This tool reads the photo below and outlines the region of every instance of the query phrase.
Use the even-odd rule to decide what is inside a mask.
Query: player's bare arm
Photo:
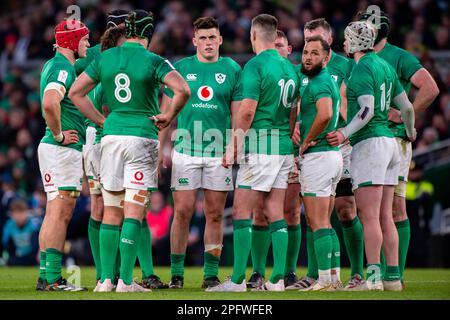
[[[223,157],[222,164],[226,169],[233,163],[235,156],[241,152],[243,145],[245,135],[250,127],[251,127],[258,103],[258,101],[251,99],[243,99],[239,111],[235,128],[234,127],[233,132],[238,134],[233,134],[233,138],[230,144],[227,146],[226,151]]]
[[[424,68],[420,68],[411,78],[411,83],[419,89],[417,93],[416,97],[413,103],[414,111],[419,112],[423,111],[429,107],[434,100],[439,94],[439,90],[437,85],[435,81],[428,71]]]
[[[302,143],[300,150],[300,155],[303,155],[306,150],[316,142],[314,141],[318,135],[326,129],[331,119],[333,114],[332,107],[332,99],[327,97],[319,99],[316,103],[316,107],[317,113],[311,128],[308,134],[305,139]]]
[[[190,96],[190,89],[186,82],[179,73],[178,71],[174,70],[166,75],[164,79],[164,83],[167,87],[173,91],[174,95],[171,102],[167,108],[166,112],[159,115],[154,116],[155,125],[160,129],[167,127],[170,123],[179,113],[186,103]]]
[[[60,103],[64,97],[59,90],[54,89],[50,89],[45,91],[43,99],[43,105],[44,117],[48,126],[52,133],[56,141],[65,145],[78,142],[79,138],[78,137],[77,131],[73,130],[62,131],[61,126],[60,118],[61,116]]]
[[[340,93],[341,101],[340,110],[339,112],[341,117],[346,121],[347,121],[347,101],[346,90],[347,88],[344,80],[342,83],[340,87]]]
[[[96,109],[87,95],[96,85],[96,84],[87,74],[83,72],[77,79],[72,86],[69,92],[69,97],[81,112],[89,119],[98,125],[102,127],[105,120],[104,116]]]

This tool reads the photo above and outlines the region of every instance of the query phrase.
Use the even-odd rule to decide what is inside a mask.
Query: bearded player
[[[63,251],[66,235],[67,227],[72,216],[76,201],[80,194],[83,176],[82,149],[85,139],[84,117],[78,110],[68,96],[69,91],[76,77],[74,66],[76,57],[86,57],[86,50],[89,45],[89,30],[83,23],[77,20],[64,20],[55,27],[56,49],[55,57],[48,61],[43,67],[40,82],[42,113],[46,123],[46,132],[38,147],[38,160],[45,191],[47,195],[46,213],[39,233],[40,259],[40,275],[36,288],[38,290],[61,291],[83,291],[87,289],[76,287],[66,281],[61,275]]]

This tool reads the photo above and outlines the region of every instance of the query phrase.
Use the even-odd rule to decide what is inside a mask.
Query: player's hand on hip
[[[408,138],[410,142],[414,142],[416,140],[417,136],[417,132],[415,128],[413,130],[413,134],[410,138],[409,136]]]
[[[403,123],[401,116],[401,112],[400,111],[393,108],[389,108],[388,116],[388,120],[395,123]]]
[[[298,127],[296,126],[293,133],[292,138],[293,143],[299,146],[300,146],[300,133]]]
[[[344,142],[346,140],[344,136],[340,130],[336,130],[338,131],[331,132],[326,135],[326,138],[329,144],[334,147],[337,146],[338,146]]]
[[[222,166],[226,168],[228,168],[233,165],[235,157],[235,152],[234,150],[230,150],[230,148],[226,148],[225,152],[222,158]]]
[[[67,145],[71,144],[76,143],[79,141],[78,132],[75,130],[67,130],[62,132],[64,137],[61,143],[63,145]]]
[[[167,114],[159,114],[148,118],[153,121],[154,121],[155,125],[160,129],[162,129],[168,126],[170,123],[172,119],[172,118],[169,114],[165,113]]]

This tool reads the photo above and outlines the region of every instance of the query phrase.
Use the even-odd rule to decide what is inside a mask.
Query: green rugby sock
[[[328,230],[330,230],[330,234],[332,241],[332,252],[331,265],[331,269],[335,271],[332,274],[332,281],[335,281],[340,280],[340,244],[339,239],[334,229],[332,228]]]
[[[233,220],[233,236],[234,258],[233,271],[231,279],[232,282],[240,285],[245,278],[245,274],[247,263],[251,248],[252,238],[251,219],[242,219],[240,220]]]
[[[137,250],[140,239],[140,233],[142,228],[142,224],[140,220],[129,218],[125,218],[123,223],[122,230],[120,237],[120,242],[119,246],[121,259],[120,273],[120,277],[126,285],[130,285],[132,283],[133,275],[133,271],[135,266],[137,254]]]
[[[46,278],[46,252],[44,251],[40,251],[39,255],[40,257],[40,264],[39,275],[42,280],[45,280]]]
[[[257,272],[265,278],[265,271],[268,253],[270,247],[271,239],[271,235],[269,231],[269,227],[258,226],[256,225],[252,225],[251,244],[251,256],[252,260],[253,272]]]
[[[399,252],[398,256],[399,262],[399,270],[401,279],[403,279],[406,262],[411,235],[410,230],[410,226],[409,219],[405,219],[407,220],[400,221],[395,223],[397,229],[399,241]]]
[[[386,270],[386,260],[383,248],[381,249],[380,258],[380,270],[382,279],[384,279],[384,277]]]
[[[97,221],[91,218],[90,216],[88,227],[88,237],[95,266],[96,270],[96,278],[98,281],[101,277],[101,271],[100,248],[100,229],[101,221]]]
[[[146,278],[154,274],[153,266],[152,253],[152,244],[151,235],[146,218],[145,217],[142,223],[140,238],[137,253],[137,255],[142,273],[142,278]]]
[[[47,281],[50,285],[56,282],[61,277],[63,252],[58,251],[57,249],[51,248],[47,248],[46,251],[46,268],[45,272]]]
[[[286,262],[286,257],[288,244],[288,240],[287,225],[284,219],[273,222],[269,225],[272,241],[272,247],[273,251],[274,263],[273,270],[270,279],[270,283],[277,283],[279,280],[284,278],[284,274]]]
[[[100,259],[102,266],[102,271],[101,280],[102,282],[106,279],[113,281],[116,274],[115,272],[117,260],[120,255],[118,254],[120,233],[119,226],[115,225],[104,224],[102,223],[100,227],[99,235],[100,243]]]
[[[312,230],[308,225],[307,228],[307,232],[306,236],[307,244],[307,255],[308,259],[307,272],[307,277],[315,279],[318,279],[318,268],[314,245],[314,234]]]
[[[213,277],[218,276],[219,266],[220,257],[214,255],[208,252],[204,252],[204,279]]]
[[[319,229],[314,232],[314,247],[316,255],[319,272],[319,281],[322,280],[327,283],[331,282],[331,260],[333,245],[330,229],[326,228],[322,228],[324,229]]]
[[[286,258],[285,275],[289,274],[291,272],[296,272],[298,258],[300,249],[301,241],[301,228],[300,224],[296,224],[298,225],[288,226],[288,242]]]
[[[363,278],[364,245],[364,241],[363,228],[358,215],[353,220],[349,221],[345,221],[341,222],[342,226],[343,236],[346,249],[349,257],[351,268],[351,276],[358,274]]]
[[[385,274],[383,279],[387,281],[401,280],[400,279],[400,271],[399,266],[386,266],[386,269]]]
[[[184,268],[185,254],[172,254],[170,255],[171,267],[171,276],[173,277],[177,276],[184,277]]]

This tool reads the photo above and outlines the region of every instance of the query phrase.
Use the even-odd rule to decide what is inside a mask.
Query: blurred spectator
[[[2,241],[4,249],[8,254],[7,264],[11,266],[22,266],[35,265],[37,262],[37,256],[39,247],[38,240],[39,229],[41,223],[40,219],[32,217],[29,212],[28,207],[25,201],[19,199],[12,202],[10,206],[10,218],[5,224],[3,232]]]

